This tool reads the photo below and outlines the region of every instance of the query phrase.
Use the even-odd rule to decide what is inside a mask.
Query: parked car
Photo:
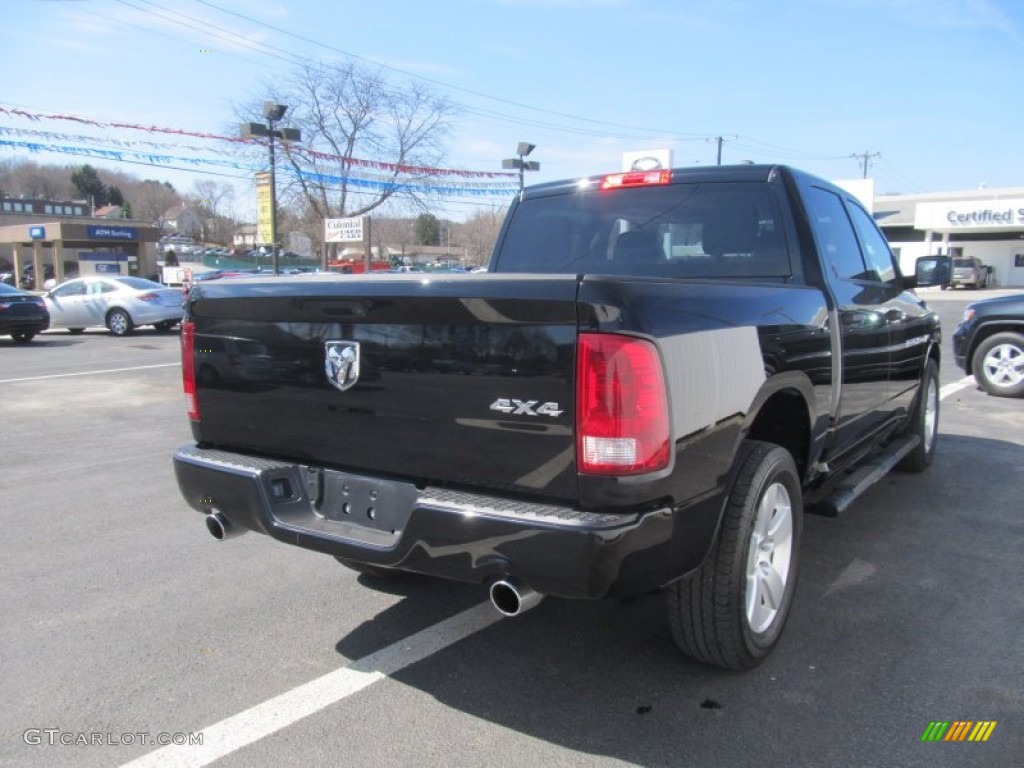
[[[21,283],[21,287],[27,290],[31,290],[35,289],[34,264],[30,263],[25,263],[22,268]],[[54,279],[55,274],[52,265],[48,264],[44,264],[43,269],[43,281]]]
[[[980,259],[973,257],[953,258],[953,266],[951,284],[953,288],[960,286],[969,287],[973,289],[979,289],[986,288],[990,282],[991,268],[983,264]]]
[[[26,343],[32,340],[36,334],[48,328],[50,323],[50,316],[43,298],[0,282],[0,335],[10,335],[16,342]]]
[[[981,300],[970,304],[965,310],[962,321],[953,332],[954,361],[969,375],[973,375],[980,386],[990,394],[997,396],[1024,396],[1024,295],[1020,294]]]
[[[184,295],[180,288],[169,288],[147,279],[131,276],[87,276],[65,282],[44,295],[53,327],[67,328],[71,333],[79,333],[89,326],[105,326],[114,336],[128,336],[137,326],[152,325],[161,331],[168,331],[181,321]]]

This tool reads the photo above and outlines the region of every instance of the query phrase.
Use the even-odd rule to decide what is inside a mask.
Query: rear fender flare
[[[819,451],[815,425],[819,418],[817,411],[814,387],[807,375],[800,371],[788,371],[773,375],[767,379],[757,392],[746,414],[736,443],[733,447],[732,465],[735,469],[735,460],[743,441],[750,438],[773,442],[768,438],[751,432],[769,401],[778,394],[796,395],[800,398],[806,411],[807,421],[794,427],[806,433],[806,450],[796,451],[793,446],[780,443],[792,453],[795,463],[804,470],[802,474],[807,477],[806,467],[813,466],[814,454]]]

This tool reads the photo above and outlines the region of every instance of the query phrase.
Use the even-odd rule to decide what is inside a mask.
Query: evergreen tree
[[[436,246],[440,244],[440,225],[437,217],[432,214],[424,213],[417,216],[415,227],[416,236],[420,245],[432,246]]]
[[[108,204],[107,189],[100,179],[95,169],[87,164],[72,172],[71,180],[79,195],[83,198],[91,201],[93,206],[98,207]]]

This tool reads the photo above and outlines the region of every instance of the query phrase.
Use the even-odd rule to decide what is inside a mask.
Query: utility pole
[[[717,145],[717,165],[721,166],[722,162],[722,150],[723,144],[727,137],[717,136],[707,140],[710,141],[715,141]],[[733,136],[732,138],[737,138]]]
[[[862,160],[863,166],[862,178],[865,179],[867,178],[869,160],[872,158],[877,158],[881,156],[879,152],[872,153],[866,150],[863,154],[854,153],[850,155],[852,158],[856,158]]]

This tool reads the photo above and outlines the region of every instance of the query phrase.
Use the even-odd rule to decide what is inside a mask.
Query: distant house
[[[120,219],[124,218],[124,211],[123,207],[115,205],[107,205],[96,209],[93,215],[94,218],[115,219]]]
[[[254,224],[242,224],[237,228],[233,237],[233,244],[236,250],[248,250],[256,247],[257,226]]]
[[[199,213],[184,203],[180,203],[166,210],[161,218],[162,225],[161,227],[164,232],[175,233],[193,238],[200,237],[204,229],[203,220]]]

